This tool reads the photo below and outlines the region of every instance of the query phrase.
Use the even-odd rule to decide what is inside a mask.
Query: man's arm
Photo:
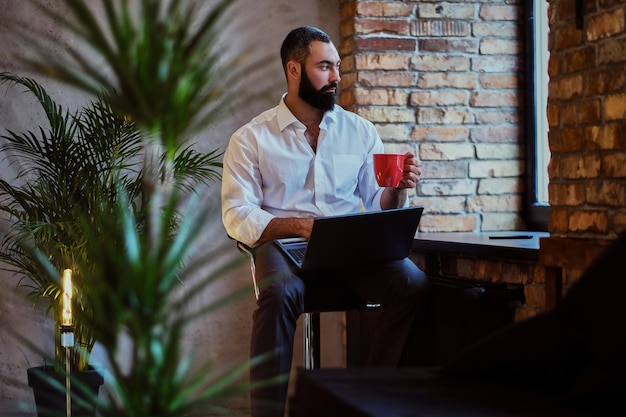
[[[267,225],[257,243],[260,244],[279,238],[294,237],[300,237],[309,238],[313,224],[313,218],[273,218]]]
[[[407,197],[407,189],[393,188],[384,188],[380,203],[383,210],[403,207]]]

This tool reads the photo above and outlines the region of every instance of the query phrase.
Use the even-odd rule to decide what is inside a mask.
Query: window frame
[[[524,9],[525,52],[526,56],[525,63],[526,82],[525,95],[525,127],[526,147],[525,174],[524,212],[523,216],[528,229],[540,231],[548,231],[550,212],[550,205],[539,201],[538,179],[539,175],[537,160],[537,153],[541,150],[538,141],[537,127],[538,121],[536,103],[538,99],[538,94],[536,89],[537,75],[537,66],[535,60],[535,49],[538,43],[535,33],[535,16],[537,2],[548,0],[535,0],[524,2]],[[546,132],[545,140],[548,140]]]

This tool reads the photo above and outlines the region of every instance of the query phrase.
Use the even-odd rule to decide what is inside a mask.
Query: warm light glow
[[[67,326],[72,326],[72,309],[71,305],[72,297],[72,279],[71,281],[72,269],[65,269],[63,273],[63,295],[62,304],[62,325]]]

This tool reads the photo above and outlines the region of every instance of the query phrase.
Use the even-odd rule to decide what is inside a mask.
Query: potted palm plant
[[[10,166],[18,167],[10,179],[5,173],[0,180],[0,211],[6,214],[10,224],[0,252],[3,267],[21,275],[20,285],[28,289],[28,295],[36,301],[48,299],[48,309],[54,317],[55,328],[60,329],[61,299],[61,287],[30,259],[30,253],[24,250],[22,242],[29,240],[48,256],[58,270],[73,269],[77,259],[85,256],[84,239],[77,225],[77,214],[92,211],[102,197],[115,198],[115,180],[112,175],[117,166],[127,165],[137,178],[141,174],[138,169],[133,170],[133,159],[140,148],[140,134],[132,124],[116,117],[103,102],[95,102],[84,109],[73,113],[56,103],[36,80],[7,73],[0,73],[0,84],[11,83],[26,87],[36,98],[46,117],[38,127],[24,132],[9,131],[1,136],[0,153],[4,160],[11,160]],[[82,371],[87,370],[89,355],[95,343],[90,328],[75,327],[76,345],[71,360],[73,370]],[[60,348],[60,334],[56,331],[54,363],[65,364],[64,350]],[[128,174],[120,179],[131,192],[138,193],[137,179]],[[79,287],[81,274],[77,270],[73,278]],[[81,309],[90,309],[79,298],[76,303]]]
[[[32,48],[33,55],[25,62],[29,70],[52,76],[98,98],[95,105],[83,113],[100,121],[96,125],[125,144],[124,158],[117,153],[120,149],[87,128],[83,145],[88,148],[104,145],[115,150],[114,156],[84,175],[94,175],[98,192],[68,212],[67,234],[81,251],[71,254],[60,245],[58,258],[51,257],[50,250],[29,233],[39,230],[29,217],[23,224],[28,232],[15,234],[13,253],[25,256],[33,270],[41,271],[40,280],[54,284],[43,295],[58,293],[60,282],[60,258],[70,263],[79,276],[76,322],[100,343],[110,366],[110,389],[105,401],[87,392],[87,398],[97,402],[100,415],[167,416],[191,415],[201,409],[205,412],[232,394],[248,388],[238,382],[247,365],[218,370],[212,362],[193,370],[182,348],[182,333],[188,324],[238,295],[233,294],[215,303],[190,310],[191,300],[216,279],[212,275],[191,284],[185,279],[193,276],[200,264],[211,259],[211,253],[190,263],[188,258],[209,214],[188,191],[195,184],[218,178],[218,151],[201,154],[186,145],[192,133],[214,121],[229,99],[249,100],[252,96],[226,95],[226,86],[232,87],[239,74],[249,71],[236,60],[222,62],[218,39],[222,20],[232,1],[218,0],[207,13],[198,13],[203,2],[176,0],[165,2],[153,0],[102,0],[95,6],[81,0],[61,0],[62,11],[50,11],[42,2],[41,11],[74,36],[79,46],[55,61],[46,55],[48,34],[22,30],[21,39]],[[77,121],[69,130],[74,138],[82,137],[81,114],[71,115],[50,131],[65,139],[68,121]],[[118,363],[120,339],[129,340],[131,364],[125,368]],[[54,123],[63,111],[52,102],[49,116]],[[14,205],[5,204],[8,214],[20,216]],[[6,186],[7,195],[22,196]],[[35,190],[23,189],[30,197]],[[41,181],[49,181],[46,172]],[[50,146],[57,146],[56,136]],[[77,157],[86,150],[76,150]]]
[[[146,218],[145,206],[137,203],[143,198],[143,177],[146,171],[142,167],[140,156],[143,150],[142,135],[134,123],[115,114],[104,100],[98,100],[75,112],[70,112],[54,101],[36,80],[0,72],[0,82],[14,83],[26,87],[38,100],[46,117],[40,128],[23,132],[9,132],[1,137],[0,154],[12,160],[12,165],[21,164],[13,179],[0,178],[0,211],[6,214],[11,224],[3,241],[0,258],[5,268],[21,275],[20,285],[28,289],[28,294],[36,301],[46,299],[55,323],[55,355],[48,366],[35,367],[28,370],[29,381],[40,401],[38,386],[40,372],[59,373],[59,366],[69,361],[72,370],[91,380],[96,393],[103,376],[89,365],[89,358],[95,342],[92,325],[78,321],[73,330],[75,341],[74,348],[68,351],[61,346],[61,287],[56,277],[48,277],[48,270],[32,259],[33,254],[24,243],[31,244],[46,255],[57,272],[68,268],[74,271],[73,282],[77,289],[74,311],[80,310],[86,318],[94,315],[87,294],[90,287],[81,280],[82,276],[93,276],[96,266],[87,250],[84,219],[88,218],[95,222],[99,215],[112,215],[99,210],[103,204],[115,204],[122,190],[129,203],[128,208],[141,223]],[[173,183],[177,187],[191,189],[198,185],[219,177],[219,152],[201,153],[186,147],[176,152],[173,159]],[[101,228],[92,232],[100,243],[111,239],[109,228]],[[64,357],[69,352],[71,357]]]

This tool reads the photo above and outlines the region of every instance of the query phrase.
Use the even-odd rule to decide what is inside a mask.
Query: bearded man
[[[337,50],[327,34],[315,27],[300,27],[291,31],[283,41],[280,52],[288,89],[277,106],[262,113],[237,130],[231,137],[224,156],[222,192],[222,220],[228,235],[252,248],[256,269],[255,276],[259,289],[251,336],[251,359],[264,359],[252,366],[250,376],[253,385],[284,375],[283,382],[254,389],[251,393],[251,413],[253,417],[283,417],[293,353],[293,343],[297,320],[303,312],[336,310],[337,295],[350,292],[364,300],[381,304],[381,314],[366,361],[367,366],[397,366],[414,321],[420,317],[426,303],[427,277],[409,258],[376,264],[366,263],[354,267],[304,273],[297,269],[273,243],[275,239],[291,237],[309,238],[315,217],[357,213],[363,208],[369,211],[399,208],[408,205],[408,189],[415,188],[421,174],[420,164],[412,153],[406,153],[403,177],[398,187],[380,188],[375,179],[372,154],[384,152],[383,144],[373,124],[335,104],[340,78],[340,58]]]

